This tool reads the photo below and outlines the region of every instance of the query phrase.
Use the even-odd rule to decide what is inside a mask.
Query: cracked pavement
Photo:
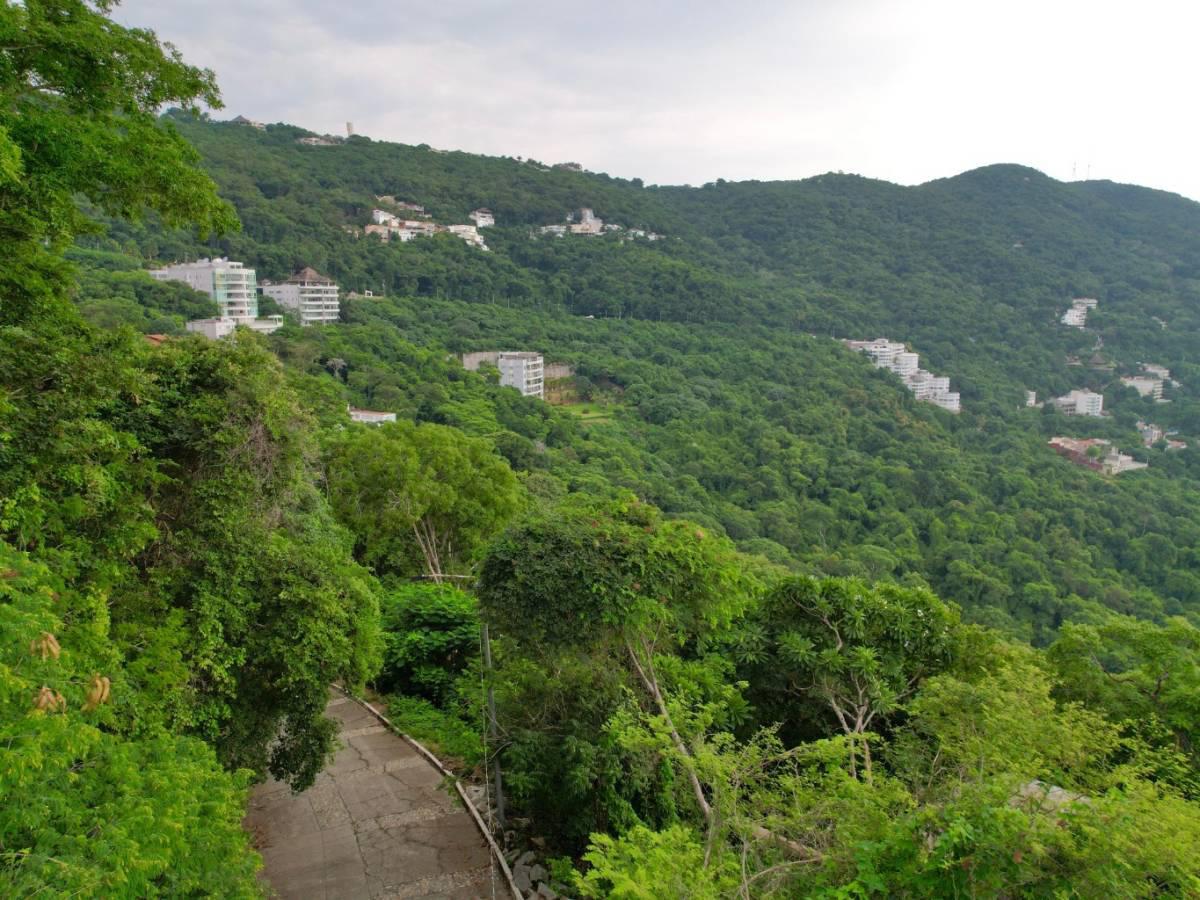
[[[310,789],[296,796],[287,786],[273,780],[252,789],[245,825],[252,833],[265,865],[260,877],[281,898],[371,898],[451,898],[461,900],[507,896],[499,870],[494,871],[488,846],[456,796],[443,788],[443,776],[402,739],[354,701],[333,693],[325,713],[339,722],[342,748]]]

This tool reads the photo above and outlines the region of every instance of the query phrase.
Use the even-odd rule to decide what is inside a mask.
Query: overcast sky
[[[597,0],[591,3],[530,0],[355,0],[126,0],[115,14],[125,24],[149,27],[181,49],[189,62],[216,70],[227,108],[220,116],[290,122],[319,132],[344,133],[346,121],[371,138],[555,162],[576,161],[591,170],[660,183],[799,178],[837,169],[912,185],[994,162],[1026,163],[1060,179],[1105,178],[1162,188],[1200,199],[1196,109],[1199,4],[1185,0],[989,0]]]

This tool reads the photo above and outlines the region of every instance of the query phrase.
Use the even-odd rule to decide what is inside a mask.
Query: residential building
[[[240,325],[258,333],[269,334],[283,326],[282,316],[277,315],[261,318],[232,318],[228,317],[201,319],[188,321],[185,327],[188,332],[201,334],[211,340],[221,339],[233,333]]]
[[[239,115],[229,121],[233,124],[242,125],[252,127],[258,130],[265,130],[266,128],[265,124],[257,121],[251,120],[241,115]]]
[[[544,397],[544,365],[542,355],[534,352],[499,352],[497,364],[501,374],[500,381],[501,385],[513,387],[519,390],[524,396],[534,396],[540,398]]]
[[[893,342],[884,337],[871,341],[847,340],[843,342],[848,348],[868,355],[877,368],[885,368],[900,376],[905,385],[917,400],[932,403],[943,409],[956,413],[961,412],[961,399],[959,393],[950,391],[950,378],[943,376],[938,376],[919,367],[919,354],[908,350],[903,343]]]
[[[1179,386],[1179,382],[1175,381],[1172,377],[1169,369],[1163,366],[1154,364],[1142,364],[1141,369],[1144,374],[1148,376],[1156,377],[1165,382],[1169,382],[1174,386]]]
[[[1139,420],[1136,427],[1138,428],[1144,446],[1149,447],[1164,438],[1164,432],[1162,428],[1156,425]]]
[[[1025,392],[1025,407],[1035,407],[1038,405],[1037,400],[1037,391],[1027,390]]]
[[[376,208],[372,210],[372,222],[378,225],[387,225],[398,226],[400,221],[398,216],[383,209]]]
[[[306,266],[281,284],[264,284],[262,292],[286,308],[298,313],[301,326],[338,322],[340,309],[337,283]]]
[[[1138,375],[1140,376],[1124,377],[1120,379],[1122,384],[1135,389],[1141,397],[1163,400],[1163,381],[1158,377],[1146,375]]]
[[[205,259],[193,262],[172,264],[148,273],[157,281],[172,281],[186,283],[195,290],[206,294],[217,303],[222,318],[253,319],[258,315],[257,290],[255,269],[247,268],[241,263],[222,258]]]
[[[1103,395],[1087,390],[1073,390],[1066,395],[1056,398],[1052,402],[1057,409],[1067,415],[1089,416],[1098,417],[1103,415]]]
[[[567,232],[568,226],[563,224],[542,226],[539,230],[541,234],[548,234],[557,237],[563,237]]]
[[[486,208],[479,208],[470,213],[469,218],[478,228],[490,227],[495,225],[495,217],[491,210]]]
[[[1058,453],[1076,464],[1110,475],[1147,468],[1148,464],[1134,460],[1130,455],[1120,453],[1107,439],[1078,439],[1058,436],[1050,439],[1047,443]]]
[[[374,425],[378,425],[388,422],[397,422],[397,417],[396,413],[355,408],[348,406],[347,408],[350,419],[355,422]]]
[[[475,225],[455,224],[446,227],[446,231],[462,239],[469,244],[484,250],[488,250],[482,236]]]
[[[1088,312],[1098,306],[1098,300],[1093,298],[1076,298],[1071,301],[1071,308],[1066,311],[1061,318],[1062,324],[1081,329],[1085,328]]]

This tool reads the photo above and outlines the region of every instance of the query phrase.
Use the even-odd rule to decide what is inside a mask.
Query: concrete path
[[[508,896],[498,869],[493,877],[492,855],[470,816],[442,785],[443,776],[401,738],[353,700],[333,693],[326,714],[340,722],[342,750],[309,790],[294,796],[288,787],[272,780],[252,790],[246,822],[264,859],[263,878],[279,897],[333,900],[348,898],[502,898]]]

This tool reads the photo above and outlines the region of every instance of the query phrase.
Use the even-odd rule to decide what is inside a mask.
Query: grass
[[[483,753],[481,736],[476,728],[464,722],[455,715],[440,709],[424,699],[392,694],[386,697],[387,715],[397,728],[423,744],[440,759],[447,768],[460,773],[475,768],[482,763]]]
[[[610,422],[618,406],[613,404],[602,404],[590,402],[570,405],[563,407],[579,418],[582,424],[598,424]]]

